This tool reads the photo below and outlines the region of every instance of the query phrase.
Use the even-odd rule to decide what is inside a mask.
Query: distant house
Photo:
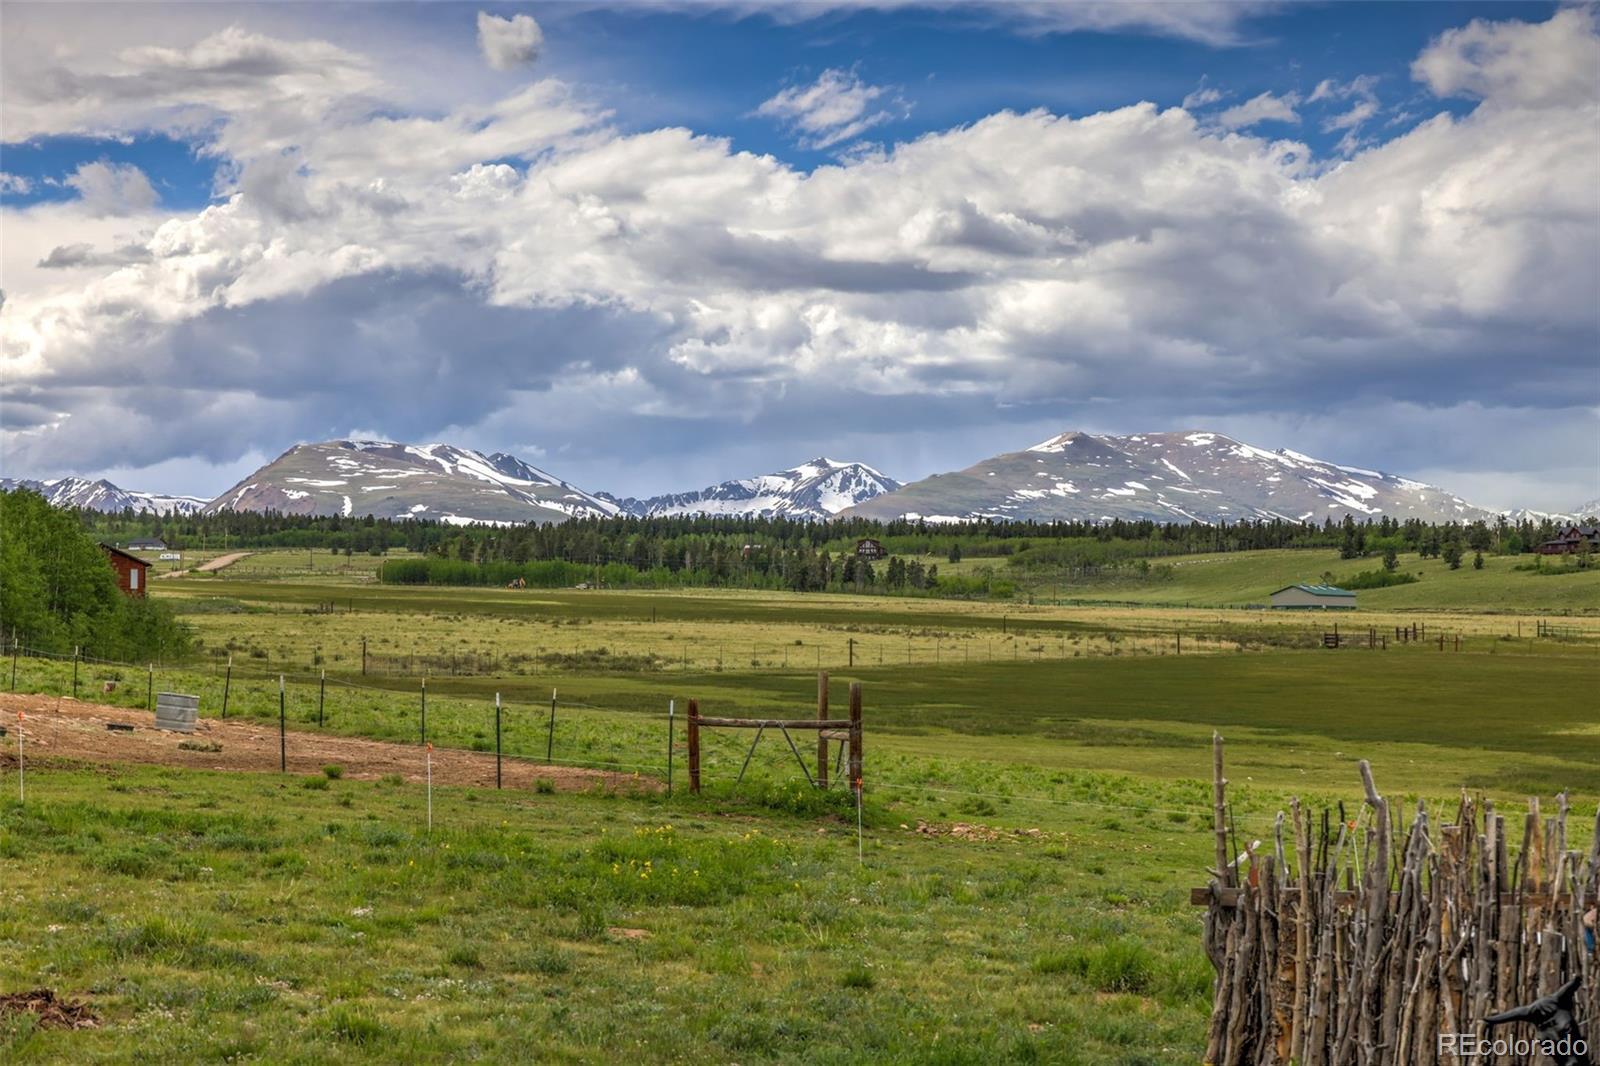
[[[168,547],[163,540],[156,538],[131,539],[126,545],[128,551],[165,551]]]
[[[865,538],[858,540],[855,550],[856,558],[875,560],[884,558],[889,554],[878,540],[870,538]]]
[[[1356,608],[1356,592],[1327,585],[1312,584],[1295,584],[1271,593],[1271,606],[1275,609],[1329,609],[1344,610]]]
[[[150,564],[126,551],[106,544],[100,545],[117,575],[118,586],[124,594],[135,597],[144,597],[146,594]]]
[[[1549,555],[1562,554],[1573,554],[1588,550],[1600,553],[1600,526],[1581,526],[1573,524],[1569,526],[1555,538],[1542,543],[1534,549],[1536,553]]]

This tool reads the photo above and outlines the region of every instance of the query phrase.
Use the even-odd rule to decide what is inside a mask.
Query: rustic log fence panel
[[[1595,1062],[1600,1030],[1600,958],[1593,945],[1596,900],[1600,897],[1600,819],[1569,838],[1570,800],[1559,794],[1551,815],[1534,798],[1524,814],[1520,845],[1512,848],[1504,816],[1490,803],[1462,794],[1455,810],[1432,813],[1420,802],[1408,819],[1382,795],[1368,763],[1359,764],[1365,803],[1354,817],[1316,817],[1296,800],[1278,817],[1273,841],[1239,850],[1232,837],[1221,739],[1214,737],[1213,827],[1216,866],[1207,887],[1191,890],[1191,901],[1207,907],[1204,946],[1217,972],[1205,1062],[1243,1066],[1443,1066],[1541,1066],[1554,1060],[1541,1054],[1531,1023],[1491,1027],[1484,1019],[1558,992],[1570,979],[1580,980],[1571,1012]]]

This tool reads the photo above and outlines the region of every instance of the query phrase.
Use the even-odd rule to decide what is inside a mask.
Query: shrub
[[[340,1005],[332,1008],[327,1014],[327,1026],[332,1036],[338,1040],[359,1044],[368,1044],[378,1041],[384,1034],[383,1026],[368,1014]]]
[[[466,968],[480,968],[482,964],[480,954],[476,946],[468,944],[458,944],[450,949],[446,956],[446,961],[451,965]]]
[[[875,976],[867,969],[859,965],[854,965],[844,971],[839,978],[841,986],[848,989],[869,990],[875,986]]]
[[[1334,583],[1340,587],[1349,590],[1357,590],[1376,589],[1413,583],[1419,580],[1416,574],[1398,571],[1375,570],[1373,571],[1364,571]]]
[[[343,767],[339,764],[327,764],[321,770],[328,780],[337,780],[342,778],[344,772]]]
[[[1096,990],[1104,992],[1143,992],[1150,987],[1155,970],[1154,961],[1149,951],[1142,943],[1126,938],[1120,938],[1098,945],[1086,947],[1075,946],[1064,951],[1042,955],[1035,959],[1034,972],[1042,974],[1066,973],[1082,978]]]

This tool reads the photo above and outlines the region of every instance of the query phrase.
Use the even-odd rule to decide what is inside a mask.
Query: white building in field
[[[1317,609],[1354,610],[1356,606],[1356,592],[1326,585],[1295,584],[1271,593],[1271,608],[1276,609]]]

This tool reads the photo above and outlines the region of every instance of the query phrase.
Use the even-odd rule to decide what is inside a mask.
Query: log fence
[[[829,679],[826,671],[818,673],[817,713],[815,718],[751,718],[701,715],[697,699],[688,702],[687,731],[690,789],[693,794],[702,791],[700,730],[713,728],[730,729],[752,729],[756,731],[734,784],[742,782],[758,744],[768,730],[777,731],[783,736],[810,784],[815,788],[826,790],[830,785],[829,761],[831,744],[838,743],[838,763],[834,775],[845,768],[845,760],[848,753],[848,776],[839,780],[860,795],[864,759],[863,746],[862,687],[858,681],[849,685],[849,719],[830,719],[829,714]],[[790,731],[816,733],[816,770],[813,774]]]
[[[1368,763],[1359,763],[1365,803],[1355,818],[1311,815],[1297,800],[1277,815],[1273,844],[1233,842],[1220,735],[1213,738],[1215,866],[1209,886],[1191,890],[1191,902],[1206,907],[1205,947],[1217,973],[1204,1062],[1221,1066],[1389,1066],[1393,1064],[1517,1066],[1589,1060],[1545,1057],[1530,1026],[1498,1031],[1487,1019],[1578,983],[1571,1010],[1579,1031],[1600,1038],[1600,957],[1595,954],[1595,907],[1600,888],[1600,811],[1587,847],[1569,846],[1569,799],[1562,793],[1548,819],[1534,798],[1523,817],[1521,846],[1512,852],[1507,816],[1491,802],[1462,794],[1450,821],[1438,826],[1420,801],[1408,824],[1379,791]]]

